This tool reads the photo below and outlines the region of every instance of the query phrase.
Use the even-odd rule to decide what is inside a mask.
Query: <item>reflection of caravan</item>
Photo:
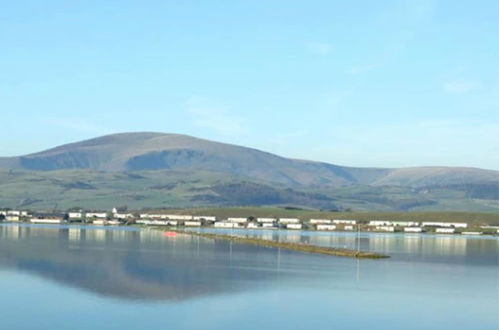
[[[422,228],[418,227],[405,227],[404,230],[404,232],[419,233],[423,232],[422,231]]]
[[[317,230],[334,230],[336,229],[336,225],[326,224],[318,224],[317,226]]]
[[[437,228],[436,231],[436,233],[443,233],[450,234],[455,232],[455,228]]]

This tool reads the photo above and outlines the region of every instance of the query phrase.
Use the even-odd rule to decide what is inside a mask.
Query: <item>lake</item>
[[[362,260],[304,253],[231,243],[184,235],[166,237],[159,231],[131,228],[54,225],[0,224],[0,329],[307,329],[499,329],[499,239],[495,237],[478,237],[414,234],[349,233],[331,232],[264,231],[232,231],[236,234],[338,247],[358,248],[389,254],[392,258],[379,260]]]

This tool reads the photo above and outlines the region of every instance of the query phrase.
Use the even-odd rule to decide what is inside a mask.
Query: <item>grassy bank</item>
[[[246,244],[267,247],[274,248],[278,248],[308,253],[312,253],[329,255],[354,258],[373,259],[389,258],[389,256],[374,252],[361,251],[346,249],[323,247],[314,245],[285,242],[280,242],[276,241],[250,237],[243,237],[231,235],[221,234],[206,233],[173,229],[173,232],[217,240],[222,240],[234,242],[240,244]]]

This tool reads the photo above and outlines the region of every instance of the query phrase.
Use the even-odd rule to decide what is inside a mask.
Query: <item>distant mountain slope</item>
[[[456,167],[414,167],[412,168],[405,168],[395,169],[371,182],[372,185],[409,186],[413,187],[436,186],[443,186],[461,184],[482,184],[499,183],[499,171],[487,170],[474,168]]]
[[[185,169],[214,171],[290,185],[334,185],[365,184],[391,171],[384,169],[357,169],[316,162],[289,159],[249,148],[214,142],[183,135],[154,133],[121,133],[65,145],[44,151],[24,156],[0,159],[0,168],[8,168],[34,170],[85,169],[109,171],[130,171],[172,169]]]
[[[380,185],[421,186],[438,183],[446,184],[481,183],[499,182],[499,172],[470,168],[432,167],[424,167],[397,169],[359,168],[346,167],[318,162],[290,159],[249,148],[205,140],[183,135],[145,132],[147,133],[127,133],[115,134],[84,141],[64,145],[44,151],[19,157],[0,158],[0,168],[35,170],[88,169],[112,172],[172,169],[212,171],[294,186]]]

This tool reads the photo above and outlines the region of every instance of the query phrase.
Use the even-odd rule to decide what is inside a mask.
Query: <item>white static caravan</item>
[[[395,231],[395,227],[393,226],[378,226],[377,225],[376,230],[388,232],[393,232]]]
[[[300,223],[300,219],[294,218],[280,218],[279,221],[279,223],[286,224],[298,224]]]
[[[397,226],[406,227],[417,227],[419,226],[419,222],[409,221],[392,221],[393,225]]]
[[[184,224],[184,226],[191,227],[197,227],[201,226],[201,222],[199,221],[185,221]]]
[[[345,225],[344,228],[344,230],[354,230],[354,229],[353,225]]]
[[[250,222],[252,223],[248,223],[247,228],[252,229],[256,229],[260,228],[257,223],[256,223]]]
[[[277,226],[273,223],[262,223],[262,228],[269,229],[275,229],[276,227]]]
[[[257,222],[262,223],[273,223],[277,222],[277,219],[275,218],[257,218]]]
[[[483,235],[483,232],[462,232],[462,235]]]
[[[87,213],[86,214],[86,218],[105,218],[107,217],[107,213],[103,212],[89,212]]]
[[[317,230],[334,230],[336,229],[336,225],[326,224],[318,224],[317,226]]]
[[[202,220],[209,221],[214,221],[212,222],[216,221],[216,217],[214,216],[195,216],[194,215],[193,220],[198,220],[198,221]]]
[[[302,224],[294,223],[288,223],[287,225],[286,223],[286,228],[289,229],[302,229]]]
[[[369,221],[368,225],[371,226],[392,226],[392,222],[391,221],[381,220],[371,220],[373,221]]]
[[[15,222],[20,221],[20,217],[15,215],[7,215],[5,218],[6,221],[11,221]]]
[[[227,218],[228,223],[229,222],[236,223],[244,223],[248,222],[248,219],[246,218],[238,218],[230,217],[232,218]]]
[[[30,222],[34,223],[45,224],[59,224],[63,223],[63,219],[48,219],[35,218],[30,220]]]
[[[331,224],[332,220],[326,219],[310,219],[310,223],[313,224]]]
[[[114,213],[113,216],[118,219],[126,219],[133,218],[133,214],[129,213],[128,214]]]
[[[185,221],[188,220],[192,220],[193,218],[193,216],[191,215],[162,215],[161,218],[167,218],[171,220],[181,220]]]
[[[423,232],[421,227],[405,227],[404,230],[404,232],[419,233]]]
[[[453,228],[451,227],[458,228],[467,228],[467,224],[465,223],[457,223],[439,222],[423,222],[422,225],[424,227],[440,227]]]
[[[121,225],[121,222],[117,220],[109,220],[108,223],[110,225]]]
[[[8,212],[7,210],[7,215],[20,216],[21,216],[21,211],[15,210],[9,210]]]
[[[333,222],[335,224],[353,225],[355,225],[357,224],[357,220],[343,219],[334,219]]]
[[[455,228],[437,228],[436,231],[436,233],[441,233],[450,234],[455,233]]]
[[[70,219],[79,219],[83,217],[83,213],[81,212],[69,212],[68,215]]]

